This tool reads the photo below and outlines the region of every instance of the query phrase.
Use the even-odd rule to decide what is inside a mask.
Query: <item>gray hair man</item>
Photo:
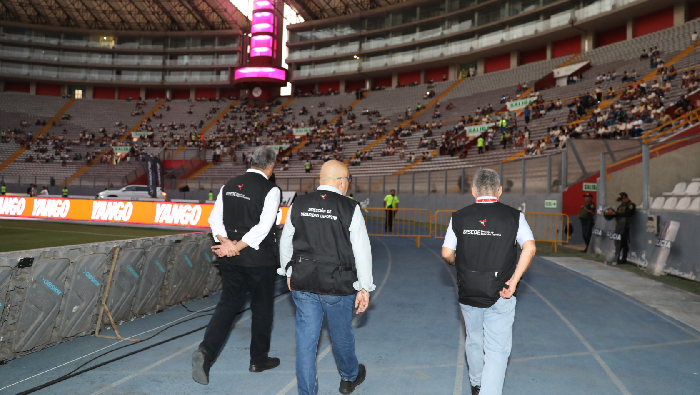
[[[221,244],[211,247],[220,259],[220,268],[223,280],[223,290],[215,311],[206,329],[202,343],[192,356],[192,376],[196,382],[206,385],[209,381],[209,372],[212,361],[218,356],[228,336],[235,317],[244,305],[246,294],[250,291],[252,316],[249,372],[260,372],[277,367],[280,359],[268,357],[270,345],[273,315],[273,305],[278,249],[272,229],[275,223],[281,199],[281,190],[269,179],[273,173],[276,161],[276,152],[270,147],[259,147],[252,156],[251,167],[245,174],[233,178],[221,188],[210,216],[209,221],[215,240]]]
[[[536,251],[534,238],[524,215],[517,210],[499,202],[502,189],[498,173],[490,169],[481,169],[474,175],[472,193],[477,202],[460,210],[452,216],[442,249],[442,256],[448,263],[456,265],[459,285],[459,299],[467,333],[465,348],[472,394],[501,395],[512,342],[512,331],[516,301],[515,292],[518,283],[531,263]],[[521,246],[522,252],[518,260],[516,242]]]

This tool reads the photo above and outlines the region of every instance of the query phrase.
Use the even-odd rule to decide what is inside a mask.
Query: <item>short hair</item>
[[[252,157],[251,164],[252,167],[260,169],[266,169],[267,167],[276,163],[276,158],[277,154],[273,148],[268,146],[264,146],[257,149],[254,153]]]
[[[474,176],[472,184],[478,196],[494,196],[497,192],[500,185],[500,178],[499,173],[492,169],[479,169]]]

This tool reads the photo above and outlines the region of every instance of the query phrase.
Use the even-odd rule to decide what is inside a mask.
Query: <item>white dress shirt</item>
[[[519,226],[516,238],[517,243],[522,247],[525,242],[530,240],[534,241],[534,237],[530,227],[525,218],[524,214],[521,211],[519,219]],[[457,238],[452,227],[452,221],[451,219],[445,236],[445,240],[443,246],[456,251],[457,245]],[[481,196],[477,201],[478,204],[489,204],[493,202],[478,202],[479,199],[498,201],[496,197],[488,196]]]
[[[363,289],[370,292],[375,290],[375,285],[373,284],[371,247],[364,219],[359,205],[357,205],[349,228],[350,236],[350,240],[352,247],[358,279],[353,285],[354,289],[358,291]],[[293,204],[289,209],[280,242],[280,258],[281,268],[277,270],[280,275],[291,277],[292,271],[292,267],[288,268],[285,274],[285,269],[287,265],[292,258],[293,252],[293,245],[292,243],[295,230],[291,220],[291,215],[293,208]],[[342,195],[340,190],[334,187],[325,185],[321,185],[316,189],[337,193]]]
[[[279,208],[281,193],[279,187],[274,187],[268,193],[264,201],[263,209],[258,224],[253,227],[240,239],[253,249],[258,250],[260,244],[268,234],[275,223]],[[223,202],[222,197],[223,186],[221,187],[208,221],[211,227],[215,241],[219,241],[215,236],[220,235],[224,237],[228,237],[223,220]],[[247,172],[253,172],[263,175],[267,180],[267,176],[261,171],[254,169],[248,169]]]

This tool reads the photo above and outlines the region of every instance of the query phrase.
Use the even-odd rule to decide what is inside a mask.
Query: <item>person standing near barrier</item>
[[[585,248],[582,252],[586,252],[590,243],[594,221],[594,217],[596,213],[595,205],[592,201],[593,197],[591,193],[587,193],[583,195],[585,199],[585,203],[581,207],[579,215],[579,219],[581,223],[582,235],[585,242]]]
[[[341,376],[339,391],[343,394],[350,394],[364,381],[366,374],[365,365],[359,364],[355,351],[355,341],[352,329],[352,309],[357,307],[357,314],[364,312],[369,304],[369,293],[376,288],[373,283],[371,245],[359,204],[354,200],[345,198],[351,179],[347,166],[338,161],[330,160],[322,166],[320,174],[320,185],[316,191],[297,197],[289,210],[280,241],[280,275],[285,275],[296,306],[296,370],[299,395],[318,394],[317,352],[323,317],[327,318],[336,364]]]
[[[472,395],[501,395],[508,361],[512,344],[512,328],[514,320],[516,301],[515,293],[517,285],[531,263],[536,251],[534,236],[524,216],[521,212],[497,201],[502,192],[499,174],[493,169],[481,169],[474,175],[472,193],[477,202],[454,213],[447,230],[441,256],[449,263],[456,265],[459,285],[458,294],[467,334],[465,348]],[[522,252],[518,260],[516,243],[520,244]]]
[[[65,187],[62,190],[62,197],[64,198],[68,198],[68,191],[67,186],[63,186]]]
[[[632,202],[630,200],[626,192],[621,192],[618,197],[617,201],[621,203],[615,211],[611,209],[607,210],[607,215],[614,215],[617,221],[616,229],[615,232],[618,236],[615,241],[615,253],[613,261],[613,265],[622,264],[626,264],[629,248],[631,223],[636,211],[636,205]]]
[[[306,160],[305,165],[305,171],[306,173],[310,173],[311,169],[312,166],[310,161],[308,160]]]
[[[484,140],[483,136],[479,136],[477,140],[478,154],[482,154],[484,151]]]
[[[215,311],[206,329],[202,343],[192,355],[192,378],[203,386],[208,384],[211,364],[223,347],[235,318],[244,305],[247,293],[251,293],[251,306],[252,316],[249,372],[260,372],[275,368],[280,364],[280,360],[269,356],[273,316],[274,294],[278,249],[272,230],[281,201],[281,190],[270,180],[276,161],[276,153],[271,147],[259,147],[253,154],[250,168],[243,174],[232,179],[221,188],[209,219],[213,235],[220,244],[211,248],[221,259],[220,267],[223,280],[223,290]]]
[[[3,182],[0,188],[0,192],[2,196],[5,196],[6,194],[6,187],[4,182]]]
[[[393,224],[395,215],[395,211],[398,207],[399,201],[398,197],[396,197],[396,191],[392,189],[389,195],[385,196],[384,201],[384,206],[386,210],[385,232],[389,233],[393,233]]]

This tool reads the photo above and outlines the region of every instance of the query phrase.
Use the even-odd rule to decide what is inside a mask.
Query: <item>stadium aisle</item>
[[[503,394],[631,394],[692,393],[700,386],[700,333],[628,297],[542,258],[537,258],[519,287],[512,353]],[[446,266],[439,257],[441,240],[423,239],[421,249],[416,249],[413,238],[372,237],[376,287],[369,312],[358,319],[355,326],[358,359],[368,367],[367,380],[354,392],[358,394],[469,394],[468,372],[464,365],[459,313],[454,284],[454,268]],[[277,298],[271,355],[281,358],[283,364],[277,369],[259,374],[248,374],[249,312],[239,315],[238,323],[218,361],[212,369],[210,386],[200,386],[192,381],[190,375],[190,356],[204,332],[199,331],[96,369],[37,392],[41,394],[296,394],[294,363],[294,306],[288,293]],[[8,388],[4,387],[114,343],[107,339],[83,337],[10,362],[0,369],[0,394],[15,394],[66,374],[91,358],[85,358]],[[319,349],[319,394],[337,394],[339,378],[325,331]],[[123,324],[120,329],[124,335],[133,335],[193,314],[180,307],[175,307],[162,313]],[[153,339],[109,354],[87,365],[93,365],[206,325],[208,315],[176,326]],[[187,307],[194,312],[215,305],[218,298],[214,297],[188,303]],[[280,278],[278,293],[284,292],[284,281]]]

